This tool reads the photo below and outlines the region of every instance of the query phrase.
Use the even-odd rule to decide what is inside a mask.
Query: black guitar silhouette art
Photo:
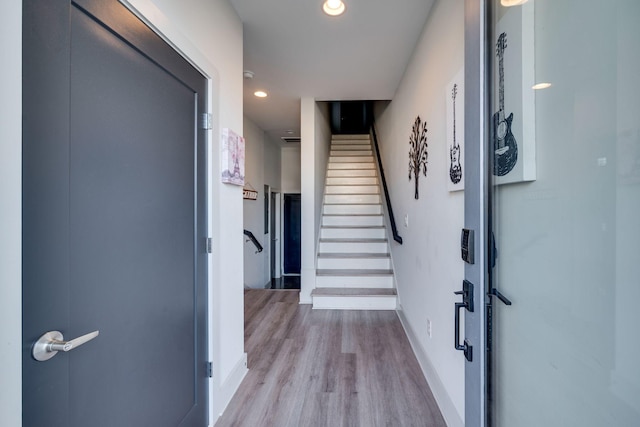
[[[517,162],[518,152],[517,143],[511,129],[513,118],[513,112],[505,119],[504,102],[504,69],[503,65],[504,51],[507,46],[507,35],[503,32],[498,38],[496,45],[496,53],[499,58],[499,111],[493,114],[493,131],[494,157],[493,174],[497,176],[505,176],[513,169]]]
[[[457,84],[454,84],[452,91],[453,107],[453,144],[450,149],[450,170],[449,172],[451,181],[453,184],[457,184],[461,181],[462,175],[462,169],[460,161],[461,152],[460,145],[456,143],[456,126],[455,105],[455,101],[457,93]]]

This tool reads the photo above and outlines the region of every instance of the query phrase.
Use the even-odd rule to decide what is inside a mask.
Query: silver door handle
[[[33,358],[38,361],[45,361],[50,359],[57,354],[58,351],[62,351],[67,352],[93,339],[99,335],[99,331],[97,330],[81,336],[69,341],[65,341],[62,333],[58,331],[50,331],[42,335],[33,345],[32,354]]]

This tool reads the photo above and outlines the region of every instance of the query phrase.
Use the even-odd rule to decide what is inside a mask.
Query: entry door
[[[204,170],[204,131],[197,128],[197,114],[204,111],[206,80],[115,0],[85,1],[24,1],[24,94],[23,291],[23,426],[98,427],[103,426],[205,426],[207,417],[206,358],[206,282]],[[48,361],[35,361],[32,355],[32,344],[49,331],[59,331],[67,341],[96,330],[100,335],[68,352],[59,351]]]
[[[513,169],[491,169],[491,216],[497,256],[491,275],[491,287],[496,290],[491,298],[490,358],[488,367],[490,426],[561,426],[565,427],[640,426],[640,377],[637,303],[640,298],[638,271],[640,231],[640,57],[640,3],[636,0],[537,0],[509,7],[497,0],[492,0],[490,41],[493,46],[491,81],[495,130],[492,150],[496,165],[510,165],[502,160],[513,159]],[[522,168],[528,165],[536,174],[523,176]]]
[[[284,258],[283,262],[284,266],[284,274],[300,274],[301,268],[301,198],[300,194],[284,194],[284,227],[283,240]]]

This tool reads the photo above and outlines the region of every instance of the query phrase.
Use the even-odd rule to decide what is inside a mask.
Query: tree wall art
[[[421,171],[426,178],[427,172],[428,155],[427,132],[427,125],[426,121],[423,122],[419,116],[417,116],[413,125],[409,141],[410,148],[409,151],[409,161],[408,176],[410,181],[413,176],[415,180],[415,189],[414,198],[419,200],[419,179]]]

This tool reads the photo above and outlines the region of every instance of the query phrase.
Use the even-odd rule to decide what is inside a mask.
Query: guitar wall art
[[[534,18],[534,2],[528,2],[519,7],[497,7],[498,19],[495,30],[492,57],[494,61],[492,81],[492,105],[489,126],[489,144],[493,162],[492,168],[493,184],[497,185],[536,180],[535,125],[535,105],[537,96],[548,96],[551,92],[538,92],[531,89],[535,85]]]
[[[511,129],[514,118],[513,111],[506,117],[504,102],[504,53],[507,46],[507,34],[504,32],[499,35],[496,45],[496,54],[499,59],[499,110],[493,116],[493,133],[492,133],[494,157],[493,174],[497,176],[504,176],[511,172],[517,163],[518,157],[518,148],[516,140]]]
[[[464,69],[462,68],[445,88],[446,100],[446,126],[447,155],[448,169],[447,186],[449,191],[456,191],[464,189],[464,160],[463,156],[464,150],[464,92],[463,88],[464,78]]]

